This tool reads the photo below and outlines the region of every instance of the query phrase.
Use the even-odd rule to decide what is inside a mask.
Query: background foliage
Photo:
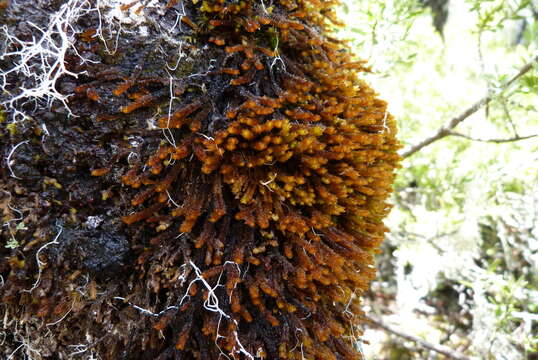
[[[391,231],[378,260],[378,280],[373,284],[368,308],[372,318],[412,336],[417,336],[432,344],[451,349],[454,358],[489,359],[532,359],[538,357],[538,185],[538,137],[521,138],[538,134],[538,64],[504,92],[501,85],[536,56],[538,49],[538,2],[526,0],[440,0],[401,0],[379,1],[349,0],[342,11],[347,27],[341,36],[353,40],[357,55],[370,61],[373,71],[369,80],[389,103],[390,110],[399,121],[400,137],[406,149],[422,140],[487,94],[494,96],[493,101],[453,129],[456,134],[444,138],[405,159],[396,184],[393,202],[395,206],[388,222]],[[363,349],[368,359],[442,359],[444,355],[373,325],[365,330]]]

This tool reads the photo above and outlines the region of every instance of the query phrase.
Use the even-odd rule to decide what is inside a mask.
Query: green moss
[[[6,129],[8,130],[10,136],[14,137],[17,133],[17,124],[15,123],[10,123],[6,125]]]

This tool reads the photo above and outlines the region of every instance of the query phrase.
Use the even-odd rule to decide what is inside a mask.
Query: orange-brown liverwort
[[[346,44],[329,35],[339,23],[334,14],[339,1],[294,0],[186,1],[169,0],[162,11],[179,8],[177,26],[188,29],[191,40],[184,47],[187,56],[167,59],[167,69],[154,69],[151,58],[124,69],[110,61],[111,74],[118,66],[123,73],[106,76],[107,69],[101,69],[100,80],[77,85],[74,93],[90,102],[119,101],[97,116],[98,122],[127,122],[146,111],[152,137],[158,139],[149,146],[125,150],[130,160],[94,168],[92,174],[96,178],[117,173],[122,186],[113,188],[131,203],[124,207],[122,221],[130,232],[140,234],[141,243],[133,245],[132,273],[121,283],[130,284],[130,298],[126,298],[127,286],[119,285],[108,293],[123,299],[114,304],[132,309],[129,316],[110,316],[110,334],[101,341],[114,344],[102,352],[104,358],[131,358],[138,351],[146,358],[215,360],[225,357],[240,359],[361,359],[356,343],[362,317],[360,298],[375,275],[374,256],[387,230],[382,222],[391,207],[386,203],[399,159],[395,123],[385,104],[358,75],[368,70],[363,61],[357,61]],[[206,65],[184,70],[191,56]],[[98,46],[96,38],[89,36],[87,47]],[[133,318],[143,319],[131,326],[124,325]],[[162,41],[170,52],[169,34]],[[152,316],[139,310],[152,306]]]
[[[335,1],[280,1],[265,12],[259,1],[244,1],[234,4],[224,1],[202,1],[202,10],[208,19],[208,40],[220,48],[231,59],[214,70],[229,76],[230,96],[220,101],[233,103],[225,108],[221,129],[199,133],[209,117],[210,99],[197,99],[158,119],[159,128],[181,130],[175,145],[163,143],[146,164],[146,171],[131,171],[123,177],[124,184],[143,189],[131,202],[140,210],[122,219],[127,225],[139,222],[155,227],[161,218],[177,224],[176,234],[188,234],[189,258],[196,259],[205,279],[212,284],[223,284],[217,292],[220,306],[229,317],[217,320],[218,314],[206,315],[202,324],[184,323],[177,337],[176,350],[193,352],[198,345],[192,333],[200,330],[228,354],[248,358],[238,350],[243,346],[251,355],[273,359],[356,359],[360,357],[353,345],[361,317],[359,298],[374,276],[373,257],[386,229],[381,222],[390,207],[384,202],[391,190],[394,169],[398,161],[395,123],[386,110],[386,104],[356,75],[365,68],[362,62],[356,61],[344,43],[330,37],[327,33],[336,20],[334,14]],[[180,192],[179,207],[169,206],[167,192],[172,189]],[[144,96],[124,108],[124,113],[146,104]],[[274,33],[275,48],[261,40]],[[203,311],[186,302],[181,311]],[[200,285],[197,291],[206,299],[208,291]],[[155,325],[161,330],[172,317]]]

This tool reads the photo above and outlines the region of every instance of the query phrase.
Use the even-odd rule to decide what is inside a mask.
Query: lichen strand
[[[203,333],[229,355],[240,354],[241,345],[251,354],[271,359],[360,359],[353,345],[356,324],[360,322],[359,296],[366,290],[375,273],[372,256],[382,240],[385,229],[382,220],[390,207],[384,202],[390,191],[397,159],[394,120],[386,111],[386,106],[365,83],[357,79],[357,72],[366,70],[362,62],[355,61],[343,43],[327,36],[325,32],[335,22],[332,12],[335,2],[305,2],[283,1],[265,12],[260,3],[244,2],[229,6],[225,2],[204,1],[200,8],[208,22],[209,40],[223,52],[216,71],[229,77],[220,129],[215,128],[204,110],[211,106],[210,100],[201,98],[184,105],[158,121],[159,128],[176,130],[176,146],[164,142],[149,160],[145,172],[133,171],[123,177],[124,184],[137,187],[150,182],[131,202],[143,209],[122,219],[127,224],[143,221],[156,227],[180,221],[175,234],[189,234],[190,257],[206,269],[204,276],[208,281],[227,285],[217,290],[219,305],[231,317],[218,319],[219,314],[207,314],[201,327]],[[186,323],[177,336],[176,350],[196,349],[195,325]],[[174,194],[179,207],[170,209],[168,203],[170,193]],[[231,272],[238,264],[243,274]],[[207,299],[207,291],[201,288],[202,297]],[[195,307],[186,303],[182,311]],[[279,47],[271,48],[271,42],[277,42]]]
[[[119,124],[144,142],[113,141],[121,150],[113,161],[91,168],[91,179],[105,178],[107,195],[102,200],[122,209],[125,236],[131,239],[130,259],[121,275],[107,282],[92,280],[89,298],[64,290],[60,310],[47,303],[39,317],[54,319],[72,306],[62,325],[81,323],[81,317],[89,324],[93,349],[104,358],[215,359],[361,359],[355,346],[362,317],[359,299],[376,273],[372,261],[386,230],[382,221],[390,207],[386,204],[398,160],[395,122],[385,105],[357,75],[369,69],[354,57],[344,42],[328,35],[339,24],[333,13],[338,1],[280,0],[266,6],[263,1],[167,1],[162,13],[184,5],[180,22],[192,41],[184,48],[188,59],[144,61],[135,53],[124,54],[121,39],[114,65],[88,69],[86,77],[76,83],[72,103],[92,114],[98,124]],[[38,310],[48,290],[40,288],[39,301],[24,293],[24,301]],[[87,341],[73,335],[64,335],[57,347]],[[79,41],[87,52],[100,47],[93,37]],[[156,42],[170,54],[178,52],[167,38]],[[40,276],[53,283],[53,269],[47,266]],[[11,269],[24,268],[13,256]],[[108,184],[115,179],[123,185],[121,190]],[[149,121],[159,131],[143,129]],[[97,314],[94,322],[83,313]],[[13,290],[8,300],[18,299]],[[151,45],[138,52],[147,54]]]

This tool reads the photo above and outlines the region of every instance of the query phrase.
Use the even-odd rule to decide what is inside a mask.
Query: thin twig
[[[519,132],[518,134],[517,128],[512,118],[509,110],[506,103],[507,102],[504,98],[502,102],[501,100],[501,104],[503,108],[504,113],[510,124],[514,133],[515,137],[519,137]]]
[[[454,128],[485,105],[492,101],[495,96],[509,88],[514,82],[533,68],[534,63],[538,61],[538,53],[533,59],[521,68],[519,72],[502,85],[494,94],[487,95],[475,103],[458,116],[454,117],[446,124],[440,128],[431,136],[417,144],[412,146],[401,154],[404,159],[410,156],[436,141],[450,135],[451,130]]]
[[[521,140],[524,140],[538,136],[538,134],[536,134],[525,136],[515,136],[511,138],[497,139],[483,139],[471,137],[471,136],[460,133],[453,131],[449,131],[448,135],[461,137],[472,141],[484,142],[497,143],[504,143],[513,142]]]
[[[471,360],[468,357],[454,350],[443,345],[437,344],[433,344],[422,339],[422,338],[404,333],[402,331],[398,330],[391,326],[384,323],[380,320],[372,317],[373,316],[367,316],[367,319],[376,326],[405,339],[414,342],[422,347],[435,352],[442,354],[451,359],[462,360]]]

